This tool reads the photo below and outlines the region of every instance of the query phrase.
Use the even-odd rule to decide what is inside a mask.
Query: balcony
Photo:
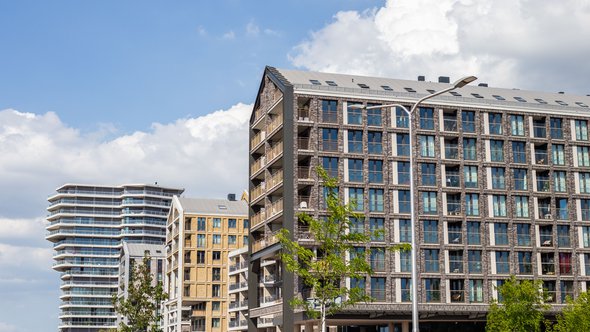
[[[265,184],[263,181],[262,183],[255,187],[251,192],[251,201],[255,201],[264,194],[265,190]]]
[[[251,165],[251,170],[252,174],[254,174],[256,173],[265,166],[265,157],[263,156],[255,160]]]
[[[450,216],[460,216],[462,215],[461,206],[461,202],[457,201],[450,201],[448,202],[447,203],[447,215]]]
[[[299,137],[297,138],[298,148],[300,150],[311,150],[310,138],[308,137]]]
[[[298,166],[297,169],[298,178],[301,180],[304,179],[312,179],[311,173],[312,174],[310,166]]]
[[[280,114],[272,118],[271,122],[269,123],[267,127],[267,131],[271,134],[283,124],[283,118],[282,114]]]
[[[239,289],[247,288],[248,287],[248,283],[245,281],[243,281],[239,283],[233,283],[229,285],[229,290],[231,291]]]
[[[259,108],[254,111],[254,123],[256,123],[265,115],[265,111],[261,108]]]
[[[278,238],[275,233],[274,233],[269,236],[263,238],[253,242],[252,245],[252,252],[256,252],[274,244],[278,243]]]
[[[264,296],[261,300],[261,304],[270,304],[275,303],[281,300],[282,298],[275,295],[266,295],[268,296]]]
[[[459,159],[458,156],[458,146],[453,144],[454,145],[449,144],[445,144],[445,159]]]
[[[282,155],[283,151],[283,143],[281,142],[277,142],[277,143],[273,145],[267,154],[267,157],[269,161],[270,161],[276,158],[281,155]]]
[[[259,211],[261,212],[255,214],[251,217],[251,221],[252,227],[256,226],[259,224],[260,224],[266,220],[266,214],[264,210]]]
[[[229,266],[229,272],[233,272],[238,270],[245,269],[248,267],[248,263],[246,260],[245,262],[237,263]]]
[[[247,327],[247,321],[245,320],[230,320],[229,324],[229,328],[230,328]]]
[[[268,188],[270,189],[282,183],[283,181],[283,170],[281,169],[272,174],[270,178],[267,182],[268,184]]]
[[[307,105],[305,108],[298,108],[298,121],[310,122],[310,111]]]
[[[450,273],[463,273],[463,261],[461,260],[451,260],[449,263],[449,269]]]
[[[270,216],[269,214],[268,218],[271,218],[276,215],[282,212],[283,210],[283,200],[281,197],[280,199],[272,203],[270,209]]]
[[[540,165],[547,165],[548,163],[548,157],[547,150],[535,150],[535,164]]]
[[[261,131],[252,137],[250,144],[252,150],[253,149],[259,145],[265,137],[265,132],[263,131]]]
[[[444,131],[448,131],[455,132],[457,131],[457,120],[454,118],[449,118],[445,116],[443,122]]]

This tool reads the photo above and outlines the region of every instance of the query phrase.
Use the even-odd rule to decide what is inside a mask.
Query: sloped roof
[[[210,199],[193,198],[177,197],[184,213],[216,215],[242,216],[247,217],[248,215],[248,206],[246,202],[241,200],[239,201],[231,201],[224,199]]]

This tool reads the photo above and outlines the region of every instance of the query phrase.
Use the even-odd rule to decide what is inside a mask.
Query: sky
[[[0,0],[0,332],[55,331],[58,325],[59,275],[51,269],[51,244],[45,240],[46,197],[65,182],[113,184],[128,183],[153,183],[186,188],[186,196],[222,198],[229,192],[241,193],[247,186],[247,125],[264,66],[410,79],[423,75],[434,82],[438,76],[460,77],[472,74],[491,86],[590,95],[590,0],[311,0],[257,1],[224,0],[214,1],[16,1]]]

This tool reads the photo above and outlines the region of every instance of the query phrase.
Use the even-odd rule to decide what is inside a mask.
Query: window
[[[383,161],[381,160],[369,160],[369,183],[383,183]]]
[[[396,107],[396,127],[401,128],[408,128],[409,120],[408,115],[405,110],[400,107]]]
[[[221,218],[213,218],[213,228],[221,228]]]
[[[385,270],[385,262],[384,249],[382,248],[372,248],[370,254],[370,261],[371,269],[374,271],[380,272],[384,272]]]
[[[543,171],[537,170],[536,174],[537,190],[537,191],[542,192],[548,192],[550,188],[550,186],[549,171]]]
[[[212,268],[212,281],[220,281],[221,279],[221,268]]]
[[[554,191],[557,192],[565,192],[567,191],[566,182],[566,172],[564,171],[555,171],[553,172],[554,184]]]
[[[455,303],[464,302],[464,281],[459,279],[453,279],[451,280],[450,281],[450,300]]]
[[[530,224],[517,224],[517,238],[518,246],[531,246]]]
[[[197,230],[200,231],[205,231],[206,229],[206,218],[202,217],[198,217],[197,220]]]
[[[499,95],[491,95],[496,99],[502,101],[504,101],[507,100],[503,97]]]
[[[386,91],[393,91],[393,90],[390,86],[384,85],[382,85],[381,88]]]
[[[510,272],[509,257],[509,252],[507,251],[496,251],[495,255],[496,259],[496,273],[499,274],[509,274]]]
[[[550,225],[543,225],[539,226],[539,239],[542,247],[551,247],[554,245],[553,240],[553,231],[552,233],[553,227]]]
[[[477,188],[478,186],[478,170],[477,166],[466,166],[468,165],[464,166],[464,177],[465,187],[468,188]]]
[[[565,158],[564,145],[558,144],[552,144],[552,161],[553,165],[565,165]]]
[[[496,113],[490,113],[488,114],[489,126],[489,134],[501,135],[503,134],[502,125],[502,114]]]
[[[515,199],[516,217],[521,218],[528,218],[529,216],[529,212],[528,197],[526,196],[515,196],[514,199]]]
[[[446,193],[446,195],[447,215],[461,215],[461,204],[462,206],[461,198],[461,194],[459,193],[454,194],[450,193]]]
[[[370,224],[371,240],[378,241],[384,241],[385,237],[384,219],[382,218],[370,218]]]
[[[574,299],[574,289],[573,282],[571,281],[560,281],[560,283],[561,297],[559,302],[563,304],[567,303],[567,299]]]
[[[408,243],[411,242],[411,220],[407,219],[400,219],[399,222],[399,228],[400,242],[404,243]]]
[[[404,302],[410,302],[411,300],[411,279],[407,278],[400,278],[401,282],[401,301]]]
[[[331,123],[335,123],[338,121],[337,118],[337,101],[335,100],[322,100],[322,121],[325,122]]]
[[[308,81],[313,84],[311,85],[321,85],[321,82],[317,80],[313,79],[312,79]]]
[[[468,267],[469,273],[482,273],[482,251],[478,250],[469,250],[468,253]]]
[[[480,245],[481,243],[480,230],[480,222],[467,222],[467,243],[470,245]]]
[[[327,85],[332,86],[338,86],[336,82],[334,81],[325,81]]]
[[[361,159],[348,159],[348,181],[351,182],[363,182],[363,160]]]
[[[375,189],[371,188],[370,190],[369,188],[369,210],[372,212],[383,212],[384,210],[384,193],[383,189]]]
[[[381,154],[383,153],[382,142],[382,133],[380,132],[373,132],[369,131],[368,134],[368,153],[373,154]]]
[[[492,195],[493,216],[496,217],[505,217],[507,216],[506,203],[506,196],[502,195]]]
[[[520,274],[531,275],[533,270],[532,269],[532,256],[531,252],[519,252],[517,253],[518,257],[518,264],[519,272]]]
[[[505,189],[505,168],[501,167],[493,167],[491,168],[492,178],[492,189]]]
[[[521,169],[515,168],[514,170],[513,168],[514,180],[514,189],[517,190],[528,190],[527,179],[527,170],[525,169]]]
[[[219,234],[214,234],[212,238],[212,240],[213,244],[221,244],[221,235]]]
[[[237,227],[237,223],[236,219],[230,218],[228,220],[228,228],[235,228]]]
[[[448,137],[444,138],[444,155],[445,159],[458,159],[459,155],[458,150],[459,152],[458,143],[458,139],[454,138],[452,139]]]
[[[367,110],[367,121],[369,126],[382,126],[382,109],[380,108],[370,108],[368,109]],[[370,107],[379,106],[376,104],[369,104],[366,106]]]
[[[247,235],[245,236],[243,236],[243,246],[248,246],[249,242],[249,239]]]
[[[338,158],[334,157],[322,157],[322,166],[331,177],[338,177]]]
[[[524,117],[521,115],[510,115],[511,133],[512,135],[519,136],[524,136]]]
[[[360,289],[359,290],[363,293],[361,294],[365,294],[365,288],[366,290],[365,283],[365,278],[350,278],[350,285],[351,289],[354,288]]]
[[[212,318],[212,327],[215,328],[219,328],[221,327],[220,320],[222,319],[218,318]]]
[[[357,218],[351,217],[350,220],[350,233],[355,234],[364,234],[365,231],[364,218]]]
[[[446,165],[445,167],[446,187],[460,187],[460,183],[459,166],[454,166]]]
[[[462,131],[465,132],[471,133],[475,132],[475,112],[471,111],[462,111],[462,116],[461,114],[462,122]]]
[[[361,130],[349,130],[348,133],[348,152],[351,153],[362,153],[363,151],[362,134],[363,134]]]
[[[570,229],[568,225],[558,225],[557,228],[557,237],[558,247],[561,248],[566,248],[571,247],[570,234]]]
[[[430,108],[420,107],[419,111],[420,121],[420,129],[434,130],[434,119],[433,115],[434,113],[432,108]]]
[[[249,221],[248,219],[244,219],[243,222],[243,227],[244,229],[248,229],[249,227]]]
[[[204,234],[197,234],[197,247],[202,248],[202,247],[206,247],[206,238]]]
[[[580,140],[587,141],[588,139],[588,125],[587,120],[576,120],[574,121],[575,127],[576,140]]]
[[[219,311],[221,308],[221,303],[218,301],[213,301],[212,304],[212,310],[215,311]]]
[[[513,143],[512,141],[513,161],[515,163],[526,163],[526,159],[525,142],[514,141]]]
[[[410,135],[404,134],[398,134],[400,133],[396,134],[396,142],[397,144],[396,148],[397,152],[397,156],[408,156],[410,155],[409,136]]]
[[[231,245],[235,245],[237,243],[237,239],[236,235],[228,235],[228,244]]]
[[[590,166],[590,147],[586,146],[578,146],[577,148],[578,166]]]
[[[588,172],[580,172],[579,175],[579,184],[580,192],[583,193],[590,193],[590,173]]]
[[[423,212],[426,214],[436,214],[437,212],[437,204],[436,199],[437,193],[435,192],[424,192],[422,193],[423,203]]]
[[[424,279],[425,284],[426,298],[426,302],[439,302],[441,301],[440,290],[440,279],[431,278],[428,278]]]
[[[463,251],[461,250],[450,250],[448,251],[449,257],[449,269],[450,273],[463,273]]]
[[[504,141],[498,140],[490,140],[490,151],[491,161],[499,162],[503,162],[504,160],[504,152],[503,154]]]
[[[444,131],[448,131],[455,132],[457,131],[457,115],[455,111],[450,111],[452,112],[444,112],[443,115],[443,125]]]
[[[479,303],[483,302],[483,280],[470,280],[469,283],[469,301],[472,303]]]
[[[469,216],[479,216],[479,195],[475,193],[466,193],[465,195],[466,209],[466,215]]]
[[[330,128],[323,128],[321,129],[322,135],[322,150],[325,151],[338,151],[338,129]]]
[[[425,265],[424,272],[432,272],[436,273],[440,272],[439,261],[439,250],[437,249],[425,249],[424,251],[424,255]]]
[[[367,84],[361,83],[359,83],[358,86],[363,89],[368,89],[370,88]]]
[[[347,111],[347,118],[348,124],[362,124],[362,108],[353,107],[361,105],[360,103],[348,102]]]
[[[424,229],[424,243],[438,243],[438,222],[434,220],[425,220],[423,221]]]
[[[533,136],[537,138],[544,138],[547,136],[546,133],[546,126],[545,119],[544,117],[542,118],[534,118],[533,121]]]
[[[420,146],[420,156],[425,157],[434,157],[435,155],[435,138],[436,137],[432,136],[419,135],[418,138]]]
[[[436,184],[436,164],[432,163],[422,163],[421,166],[422,178],[421,176],[423,186],[435,186]]]
[[[214,297],[218,297],[222,296],[219,294],[221,293],[220,289],[220,285],[218,285],[214,284],[213,286],[212,284],[212,296]]]
[[[371,277],[371,297],[376,301],[380,301],[382,302],[386,300],[386,291],[385,284],[386,278],[380,277]]]
[[[219,251],[213,251],[212,254],[212,259],[215,260],[220,260],[221,258],[221,252]]]
[[[517,96],[515,97],[514,98],[514,99],[520,102],[526,102],[526,100],[524,98]]]
[[[550,121],[550,130],[551,138],[556,139],[563,139],[563,134],[562,119],[560,118],[551,118]]]
[[[197,264],[205,264],[205,251],[197,251]]]
[[[398,193],[398,201],[399,213],[410,213],[411,211],[411,202],[410,191],[408,190],[399,190]]]
[[[349,202],[353,211],[363,211],[364,209],[363,189],[361,188],[349,188]]]
[[[584,248],[590,248],[590,226],[583,226],[581,227],[582,231],[582,244]]]
[[[508,224],[504,223],[495,223],[494,225],[495,245],[508,245]]]
[[[410,183],[410,178],[409,174],[410,170],[410,163],[408,162],[404,162],[398,161],[397,164],[397,179],[398,184],[402,184],[409,185]]]
[[[463,141],[463,159],[466,160],[477,160],[477,152],[476,139],[474,138],[464,138]]]
[[[553,275],[555,274],[555,270],[554,253],[550,252],[552,253],[541,253],[541,266],[542,274],[545,275]]]

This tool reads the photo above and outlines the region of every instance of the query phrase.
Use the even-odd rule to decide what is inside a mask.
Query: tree
[[[586,292],[582,292],[575,301],[570,298],[567,299],[567,305],[560,314],[557,315],[557,322],[552,329],[555,332],[567,332],[590,331],[590,294]]]
[[[150,267],[150,258],[147,254],[140,264],[130,267],[130,278],[126,297],[117,298],[117,294],[113,296],[113,302],[117,313],[127,319],[127,322],[121,322],[118,330],[124,332],[162,332],[159,324],[162,318],[159,309],[163,301],[167,299],[168,295],[164,292],[162,282],[154,283]]]
[[[487,316],[486,332],[537,332],[541,331],[541,324],[544,319],[544,311],[550,307],[546,304],[544,304],[545,296],[542,290],[542,281],[516,280],[515,276],[511,276],[511,278],[502,285],[498,287],[498,292],[502,299],[501,305],[495,300],[491,303],[489,312]]]
[[[300,296],[291,301],[292,306],[303,309],[312,318],[320,318],[321,324],[321,332],[325,331],[326,325],[326,316],[332,315],[348,306],[361,302],[368,302],[373,299],[365,293],[364,289],[353,287],[342,287],[342,282],[348,278],[360,280],[373,273],[371,266],[367,261],[367,251],[355,251],[355,245],[370,243],[372,234],[352,231],[352,220],[363,218],[362,214],[355,213],[353,209],[355,202],[344,204],[340,201],[337,190],[338,186],[337,179],[329,177],[326,171],[319,166],[316,170],[323,182],[326,192],[326,205],[328,213],[326,218],[316,219],[305,213],[298,214],[299,220],[309,227],[309,231],[314,242],[313,247],[302,245],[292,239],[288,230],[282,229],[278,234],[278,238],[282,246],[282,259],[287,271],[294,273],[304,285],[312,290],[312,299],[306,299]],[[399,249],[408,250],[410,244],[405,244],[386,249]],[[378,232],[373,232],[372,236],[379,236]],[[346,252],[350,253],[350,260],[346,256]]]

